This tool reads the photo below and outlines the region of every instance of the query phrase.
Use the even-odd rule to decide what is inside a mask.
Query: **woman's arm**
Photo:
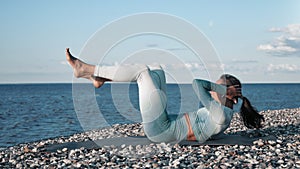
[[[216,92],[221,95],[226,95],[227,90],[226,86],[217,84],[206,80],[196,79],[194,79],[193,82],[193,87],[196,94],[201,102],[211,114],[212,118],[216,123],[220,124],[224,124],[226,119],[224,115],[224,108],[220,103],[213,99],[210,93],[210,91],[212,91]]]

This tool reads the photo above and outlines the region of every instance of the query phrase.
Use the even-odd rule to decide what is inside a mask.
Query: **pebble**
[[[31,151],[35,153],[38,151],[37,148],[33,148]]]
[[[280,164],[283,164],[285,162],[282,160],[278,160],[279,165]]]
[[[273,145],[277,144],[276,143],[275,141],[271,140],[270,141],[269,139],[268,144]]]
[[[300,108],[294,109],[270,110],[259,112],[265,116],[264,128],[258,131],[245,128],[242,124],[237,114],[234,115],[231,126],[224,132],[228,134],[239,134],[251,137],[266,136],[274,135],[277,139],[275,140],[255,140],[251,146],[245,145],[207,146],[182,146],[178,144],[173,145],[164,143],[145,145],[129,146],[124,144],[119,147],[113,146],[108,146],[89,150],[84,148],[76,149],[63,148],[54,152],[46,152],[42,151],[45,145],[69,142],[101,139],[104,138],[134,136],[142,136],[144,135],[141,123],[131,124],[118,124],[111,127],[79,133],[68,137],[61,137],[29,143],[22,144],[11,147],[0,149],[0,168],[294,168],[300,167],[300,162],[299,158],[300,150]]]
[[[83,165],[79,163],[76,163],[72,165],[75,166],[73,167],[79,168]]]
[[[16,168],[22,168],[24,166],[20,163],[18,163],[17,165],[16,163]]]
[[[264,145],[264,143],[262,139],[260,139],[258,140],[253,142],[253,144],[255,144],[259,146],[260,147]]]

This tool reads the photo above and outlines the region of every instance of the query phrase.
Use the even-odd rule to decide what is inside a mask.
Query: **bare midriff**
[[[188,141],[196,141],[196,138],[193,132],[191,124],[190,119],[187,113],[184,114],[188,127],[188,131],[187,138]]]

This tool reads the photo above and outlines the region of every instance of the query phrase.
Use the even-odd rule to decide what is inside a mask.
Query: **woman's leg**
[[[96,66],[94,74],[95,77],[99,77],[109,79],[114,82],[137,82],[139,91],[139,97],[140,109],[142,114],[143,122],[146,123],[153,121],[163,113],[165,113],[167,100],[166,99],[165,91],[162,91],[162,86],[165,86],[165,80],[163,79],[161,80],[159,75],[153,71],[153,72],[145,65],[123,65],[119,66]]]
[[[160,142],[164,141],[166,142],[175,140],[174,133],[170,129],[171,123],[169,120],[168,115],[166,110],[167,98],[165,92],[166,88],[164,71],[160,68],[155,67],[150,70],[147,66],[143,65],[111,66],[99,66],[89,65],[77,59],[71,55],[68,49],[67,49],[66,53],[68,61],[73,68],[76,77],[81,77],[86,78],[91,80],[98,85],[98,84],[102,85],[105,81],[126,82],[131,82],[135,81],[138,83],[139,93],[139,101],[141,114],[142,116],[144,129],[145,133],[149,139],[156,142]]]
[[[70,53],[69,48],[66,48],[66,58],[68,62],[72,67],[73,68],[74,76],[78,78],[85,78],[92,81],[94,86],[97,88],[101,87],[104,83],[105,81],[109,81],[108,79],[100,78],[102,77],[97,77],[93,76],[93,75],[95,71],[95,66],[93,65],[87,64],[76,58]]]
[[[143,121],[144,132],[151,141],[158,142],[169,142],[177,140],[171,127],[174,123],[173,124],[170,120],[166,109],[167,107],[166,84],[165,75],[163,69],[150,68],[153,70],[148,70],[141,73],[137,81],[139,89],[139,101],[140,109]]]
[[[166,93],[166,80],[165,73],[161,66],[155,66],[149,65],[151,66],[147,66],[150,68],[152,77],[154,81],[156,81],[159,85],[160,91],[161,89],[164,93],[165,95]]]
[[[122,65],[120,66],[96,66],[94,76],[105,78],[117,82],[132,82],[136,81],[138,85],[139,95],[139,105],[143,123],[144,131],[149,139],[155,142],[164,142],[175,141],[176,139],[174,135],[174,132],[170,131],[170,126],[172,125],[168,117],[166,109],[167,104],[166,89],[166,83],[164,71],[159,67],[151,67],[152,70],[148,67],[144,65],[128,65],[126,66]]]
[[[99,77],[107,79],[114,82],[136,82],[138,79],[141,72],[148,70],[148,67],[146,65],[136,64],[134,65],[129,65],[111,66],[103,66],[99,65],[95,66],[95,70],[93,74],[94,77]]]

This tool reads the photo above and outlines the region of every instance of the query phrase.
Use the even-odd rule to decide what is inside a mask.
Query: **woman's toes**
[[[66,51],[66,58],[69,64],[70,64],[74,69],[75,65],[74,61],[76,60],[71,54],[69,50],[69,48],[67,48]]]

